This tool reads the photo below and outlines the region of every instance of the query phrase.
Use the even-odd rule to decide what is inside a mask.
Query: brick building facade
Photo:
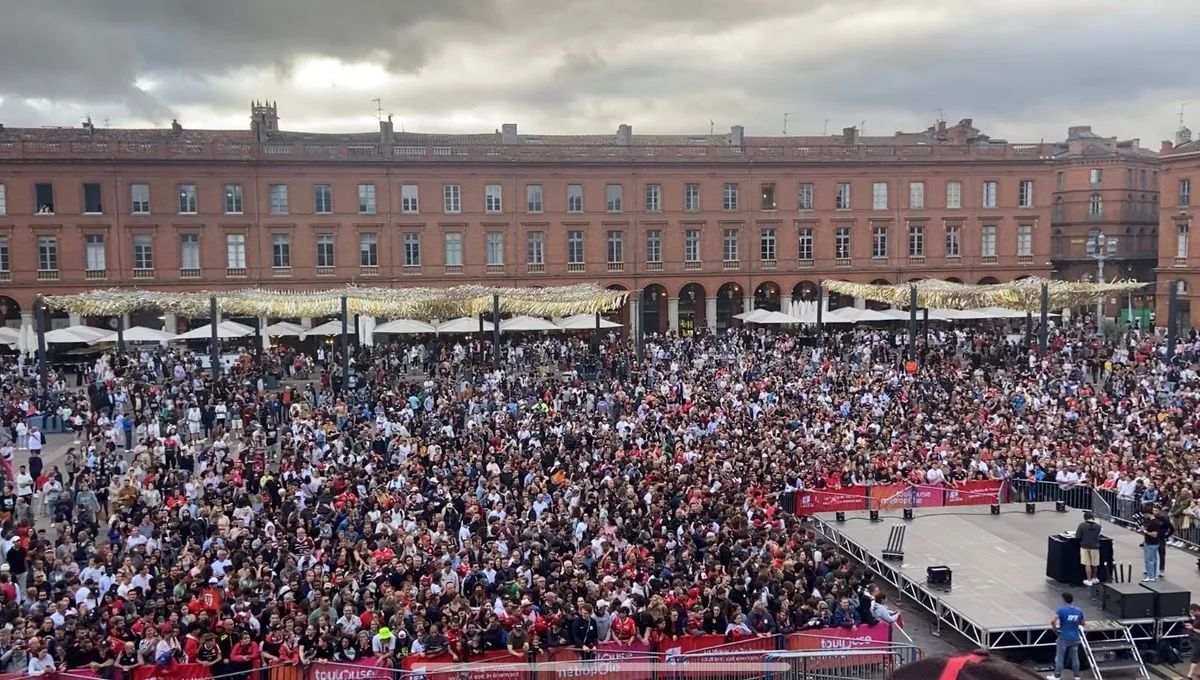
[[[1190,234],[1197,225],[1195,203],[1193,192],[1200,182],[1200,141],[1191,140],[1191,132],[1185,128],[1179,131],[1174,142],[1163,142],[1160,158],[1160,190],[1162,198],[1160,210],[1160,237],[1158,245],[1159,265],[1157,276],[1157,307],[1158,325],[1166,325],[1169,290],[1173,284],[1179,292],[1178,306],[1181,325],[1185,328],[1194,326],[1197,319],[1192,311],[1200,285],[1200,248]]]
[[[977,283],[1053,274],[1052,260],[1071,261],[1079,232],[1093,222],[1074,219],[1091,187],[1076,187],[1088,161],[1104,162],[1106,205],[1129,205],[1122,173],[1141,180],[1154,161],[1113,142],[1110,156],[1090,158],[1085,150],[1108,140],[1059,144],[1013,144],[988,138],[967,121],[886,137],[861,137],[855,128],[822,137],[748,137],[738,125],[725,134],[690,136],[636,135],[624,124],[615,135],[555,136],[519,134],[515,124],[482,136],[399,133],[385,120],[376,134],[315,134],[280,131],[275,105],[255,104],[249,130],[133,130],[0,128],[0,278],[6,282],[8,324],[27,322],[35,296],[114,286],[141,286],[154,289],[327,288],[351,283],[392,287],[452,285],[467,282],[544,286],[587,280],[636,292],[624,318],[653,330],[727,327],[735,314],[758,305],[786,309],[791,300],[812,299],[818,281],[827,278],[894,283],[934,277]],[[1105,210],[1105,223],[1126,228],[1127,209]],[[1154,235],[1135,232],[1139,249]],[[864,303],[833,299],[832,305]]]

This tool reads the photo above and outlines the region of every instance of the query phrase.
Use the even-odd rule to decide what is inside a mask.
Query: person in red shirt
[[[618,617],[611,623],[611,634],[614,640],[620,644],[625,646],[629,646],[636,640],[637,634],[637,626],[635,621],[630,615],[630,609],[624,606],[620,608]]]

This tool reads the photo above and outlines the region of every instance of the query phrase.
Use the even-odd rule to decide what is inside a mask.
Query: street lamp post
[[[1101,231],[1091,235],[1087,241],[1087,255],[1097,261],[1097,283],[1101,284],[1105,282],[1104,269],[1106,260],[1117,255],[1118,239],[1105,236]],[[1097,318],[1097,333],[1102,339],[1105,335],[1104,322],[1104,298],[1102,297],[1097,300],[1096,314]]]

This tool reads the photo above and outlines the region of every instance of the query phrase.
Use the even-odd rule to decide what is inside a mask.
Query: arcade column
[[[754,297],[750,295],[743,295],[743,313],[748,313],[753,311],[754,307]]]
[[[717,300],[715,294],[706,296],[706,305],[705,318],[706,326],[709,332],[715,333],[717,329]]]
[[[177,317],[175,313],[170,311],[166,311],[163,316],[164,328],[165,331],[172,334],[177,334]]]
[[[630,305],[630,322],[629,331],[632,338],[638,339],[642,324],[641,291],[629,297]]]
[[[676,297],[670,297],[668,300],[668,327],[670,331],[678,333],[680,324],[679,311],[679,299]]]

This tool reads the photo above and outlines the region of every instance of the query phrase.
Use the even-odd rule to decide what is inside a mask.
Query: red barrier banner
[[[525,680],[531,672],[526,664],[527,658],[510,655],[506,650],[492,650],[481,655],[455,662],[449,654],[441,654],[427,657],[421,656],[407,656],[401,660],[401,670],[425,674],[429,680]],[[381,677],[373,676],[351,677],[343,680],[391,680],[387,674]],[[314,677],[309,680],[319,680]]]
[[[835,492],[815,490],[803,490],[795,492],[795,506],[794,513],[798,515],[807,515],[826,512],[866,510],[869,499],[869,489],[864,486],[853,486]]]
[[[187,663],[185,664],[174,664],[168,667],[155,664],[139,666],[129,676],[131,680],[148,680],[152,678],[168,677],[172,680],[211,680],[212,674],[208,667],[197,663]]]
[[[999,503],[999,495],[1004,483],[998,480],[969,481],[946,490],[945,506],[981,505]]]
[[[708,635],[692,636],[679,639],[674,646],[664,650],[669,660],[685,661],[689,663],[706,662],[753,662],[761,660],[767,655],[778,650],[774,636],[761,637],[755,636],[742,638],[729,642],[724,635]]]
[[[616,661],[629,660],[647,657],[651,652],[650,644],[636,640],[628,645],[613,641],[599,643],[596,647],[596,651],[594,657],[596,661]]]
[[[868,649],[885,645],[891,642],[891,623],[878,623],[873,625],[859,625],[852,628],[827,628],[788,635],[786,641],[787,650],[839,650]]]
[[[385,667],[378,666],[375,659],[369,658],[359,660],[353,663],[342,663],[316,662],[309,665],[307,680],[390,680],[392,669]],[[416,657],[405,657],[405,661]]]
[[[913,487],[914,501],[914,507],[941,507],[944,503],[944,497],[945,487],[939,486],[922,485]]]
[[[902,484],[881,484],[870,487],[871,509],[884,510],[892,510],[912,507],[913,499],[910,485]]]

